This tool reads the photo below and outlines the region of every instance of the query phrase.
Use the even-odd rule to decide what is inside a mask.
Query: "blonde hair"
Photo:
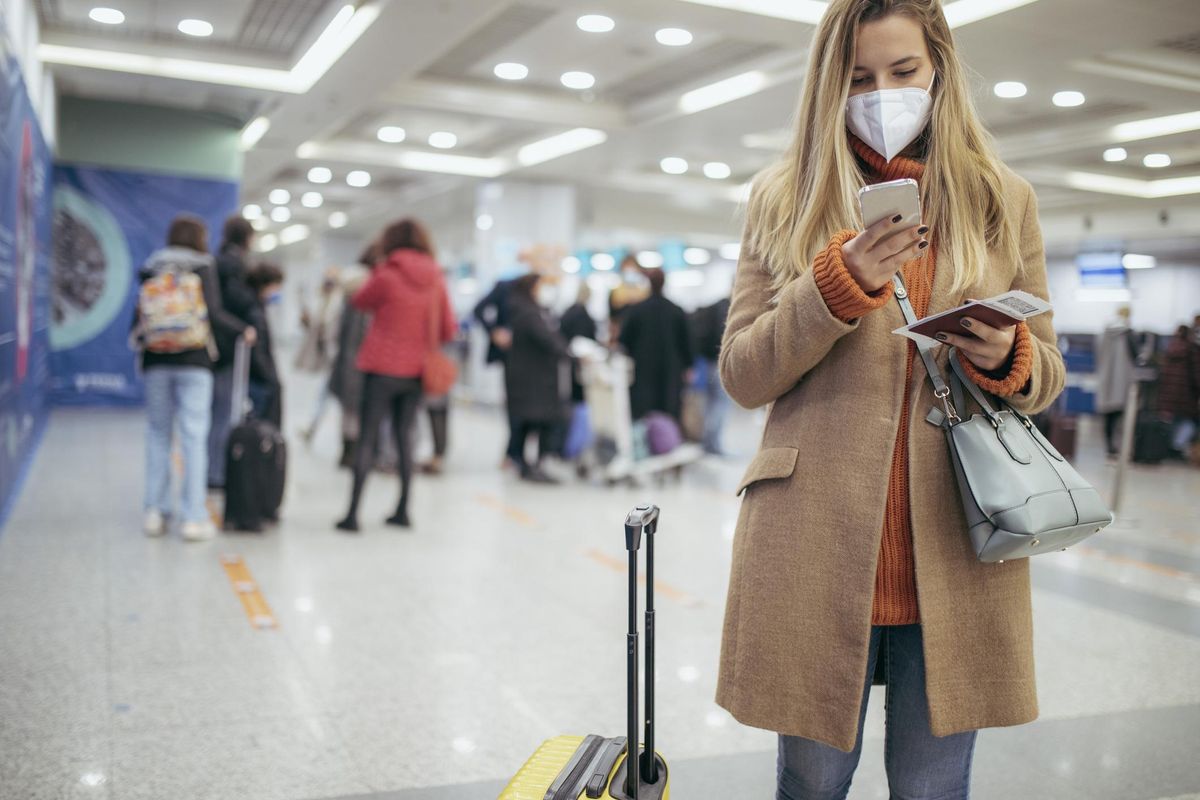
[[[931,122],[918,141],[926,156],[926,167],[921,183],[924,222],[935,231],[939,270],[953,270],[952,292],[958,293],[977,282],[984,272],[989,246],[1016,260],[1019,252],[1016,223],[1004,204],[1002,169],[991,138],[980,121],[939,0],[832,0],[813,37],[807,78],[802,90],[794,138],[783,158],[757,175],[749,203],[746,242],[748,251],[765,263],[777,291],[808,269],[814,257],[838,230],[863,227],[856,192],[866,181],[852,151],[844,119],[859,28],[863,23],[902,13],[922,26],[935,73]]]

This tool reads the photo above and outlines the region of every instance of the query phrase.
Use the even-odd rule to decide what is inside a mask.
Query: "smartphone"
[[[862,187],[858,194],[864,227],[868,227],[885,218],[891,218],[899,214],[903,217],[896,227],[900,229],[920,224],[922,217],[918,182],[907,178]]]

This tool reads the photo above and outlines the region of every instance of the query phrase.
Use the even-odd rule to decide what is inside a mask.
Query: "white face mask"
[[[930,94],[933,84],[932,79],[929,88],[909,87],[897,89],[884,89],[848,97],[846,111],[846,124],[854,134],[889,161],[919,136],[928,123],[932,107],[932,98]]]
[[[538,287],[536,291],[536,301],[541,307],[546,308],[552,307],[557,298],[557,292],[554,286],[543,284]]]

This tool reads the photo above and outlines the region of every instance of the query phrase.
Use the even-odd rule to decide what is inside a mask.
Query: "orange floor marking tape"
[[[253,626],[260,629],[277,628],[278,624],[268,604],[259,591],[258,585],[241,557],[237,555],[227,554],[221,556],[221,562],[231,584],[241,601],[247,616]]]
[[[687,607],[699,607],[703,605],[702,601],[675,587],[657,579],[654,583],[655,591],[660,595],[679,603]],[[626,575],[628,566],[625,560],[611,556],[598,550],[592,549],[585,552],[588,558],[613,571]],[[644,586],[646,580],[644,574],[639,573],[638,582]]]
[[[500,511],[513,520],[523,525],[530,526],[535,526],[536,522],[532,517],[519,509],[507,505],[497,498],[490,495],[482,494],[476,497],[477,502],[485,506]]]

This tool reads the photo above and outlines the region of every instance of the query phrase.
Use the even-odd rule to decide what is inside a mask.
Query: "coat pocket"
[[[790,447],[773,447],[760,450],[752,461],[744,475],[738,487],[737,494],[741,495],[750,486],[761,481],[787,478],[791,476],[795,469],[798,457],[798,449]]]

